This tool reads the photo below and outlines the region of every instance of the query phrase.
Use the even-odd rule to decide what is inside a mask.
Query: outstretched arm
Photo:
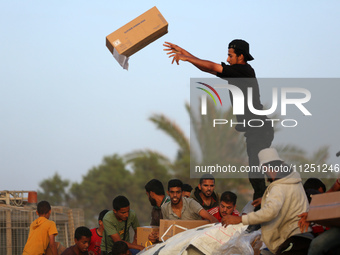
[[[202,209],[199,213],[200,216],[204,219],[209,220],[210,223],[218,223],[218,220],[208,212],[206,210]]]
[[[167,55],[168,54],[170,58],[174,58],[172,60],[172,65],[176,60],[176,62],[179,66],[179,61],[185,61],[189,62],[195,66],[202,71],[210,73],[215,75],[218,73],[222,72],[223,68],[222,65],[206,60],[203,60],[196,57],[187,51],[177,45],[173,44],[169,42],[165,42],[166,43],[162,45],[166,47],[163,51],[168,51]]]

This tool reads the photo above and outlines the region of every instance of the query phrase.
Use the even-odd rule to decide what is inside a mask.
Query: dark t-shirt
[[[254,69],[248,64],[242,65],[244,64],[226,65],[223,61],[221,64],[223,68],[222,72],[221,73],[217,73],[217,76],[221,78],[254,78],[256,77]]]
[[[264,122],[264,127],[268,127],[271,125],[270,122],[264,120],[268,118],[264,115],[257,115],[253,113],[249,110],[248,103],[248,88],[252,88],[252,103],[254,108],[258,110],[262,110],[263,106],[260,100],[259,86],[256,77],[254,69],[248,64],[244,64],[227,65],[222,62],[221,64],[223,68],[222,72],[215,74],[219,77],[229,81],[228,83],[237,87],[241,90],[244,96],[244,115],[236,115],[237,119],[237,122],[245,122],[245,127],[239,124],[235,127],[237,131],[243,132],[252,128],[248,126],[248,120],[258,119],[263,120]],[[256,126],[262,123],[259,121],[252,121],[250,124]],[[229,91],[231,102],[233,105],[233,94]]]
[[[213,192],[211,196],[212,200],[212,203],[209,205],[205,204],[203,200],[200,195],[200,191],[198,187],[198,185],[195,189],[195,190],[190,196],[190,198],[192,198],[198,202],[205,210],[209,210],[210,209],[218,206],[220,201],[220,199],[219,194],[214,191]]]
[[[159,226],[160,224],[160,219],[163,219],[162,210],[161,212],[161,207],[155,206],[154,206],[151,213],[151,221],[150,225],[153,226]],[[164,196],[164,197],[161,203],[161,206],[165,203],[170,201],[170,198],[168,196]]]

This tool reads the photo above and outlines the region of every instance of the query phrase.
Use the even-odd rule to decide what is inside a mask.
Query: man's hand
[[[182,54],[185,54],[186,51],[177,45],[174,44],[169,42],[166,42],[162,45],[166,47],[164,50],[164,51],[168,51],[167,55],[171,54],[176,53]]]
[[[153,243],[157,243],[159,239],[159,232],[152,232],[154,233],[150,233],[148,237],[149,240]]]
[[[262,199],[262,197],[255,199],[252,203],[253,206],[256,207],[260,205],[261,205]]]
[[[300,219],[298,223],[298,225],[300,229],[301,233],[307,232],[308,228],[310,224],[311,223],[307,221],[307,219],[308,214],[307,212],[303,213],[297,216],[301,218]]]
[[[190,53],[177,45],[173,44],[169,42],[166,42],[162,45],[166,47],[165,48],[164,51],[168,51],[169,58],[173,58],[172,60],[172,64],[176,61],[177,64],[179,64],[179,61],[187,61],[195,66],[202,71],[210,73],[215,75],[223,71],[223,68],[221,64],[219,64],[206,60],[200,59]]]
[[[166,42],[162,45],[166,47],[164,50],[164,51],[168,51],[169,58],[173,58],[172,61],[172,65],[176,60],[177,65],[179,65],[179,61],[187,61],[187,57],[190,56],[191,56],[191,54],[187,52],[187,51],[175,44],[173,44],[169,42]]]
[[[231,225],[238,224],[242,222],[242,217],[240,216],[226,215],[225,217],[224,215],[221,222],[224,227],[225,227],[231,224]]]
[[[175,61],[176,62],[178,66],[179,64],[180,59],[182,61],[187,61],[188,57],[184,55],[176,53],[177,54],[173,54],[169,56],[169,58],[173,58],[172,61],[172,65]]]

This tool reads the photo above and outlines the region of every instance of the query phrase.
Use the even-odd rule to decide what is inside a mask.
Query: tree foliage
[[[62,180],[60,175],[56,172],[53,177],[44,180],[40,182],[40,186],[41,190],[42,191],[38,190],[38,199],[39,201],[44,200],[48,200],[51,205],[58,206],[63,206],[67,205],[70,198],[68,193],[68,189],[70,184],[70,180]]]
[[[103,161],[100,165],[89,170],[85,176],[83,176],[81,183],[73,183],[71,188],[72,200],[71,206],[74,207],[83,208],[86,216],[87,223],[94,223],[98,217],[98,214],[105,209],[112,209],[112,202],[113,198],[119,195],[124,195],[129,197],[129,192],[133,189],[132,182],[132,175],[130,171],[126,169],[125,163],[121,157],[116,154],[112,156],[104,157]]]

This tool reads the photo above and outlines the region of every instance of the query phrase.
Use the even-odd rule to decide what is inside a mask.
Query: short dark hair
[[[213,180],[215,183],[215,179],[212,174],[204,174],[200,179],[200,184],[202,184],[204,180]]]
[[[75,233],[74,238],[79,241],[84,235],[86,237],[89,238],[93,235],[92,234],[89,228],[88,228],[84,226],[80,226],[82,227],[78,227],[75,231]]]
[[[158,195],[165,195],[164,188],[162,182],[156,179],[151,179],[145,186],[146,193],[151,191]]]
[[[232,48],[234,49],[234,52],[238,58],[241,54],[242,54],[244,58],[244,61],[247,62],[249,60],[246,55],[242,50],[236,48]]]
[[[43,215],[48,213],[51,209],[51,206],[48,201],[40,201],[37,205],[37,211],[39,215]]]
[[[98,221],[101,220],[102,221],[105,215],[109,210],[105,209],[106,210],[101,211],[98,217]]]
[[[181,189],[183,188],[183,184],[181,180],[177,179],[173,179],[169,181],[168,184],[168,191],[170,191],[170,188],[176,187],[180,187]]]
[[[234,193],[230,191],[225,191],[221,196],[220,201],[222,201],[226,203],[233,203],[231,204],[236,205],[237,199],[237,195]]]
[[[127,253],[128,249],[128,245],[123,241],[117,241],[115,242],[114,243],[112,249],[112,255],[122,255]]]
[[[128,207],[130,204],[128,199],[124,196],[120,195],[113,199],[112,206],[113,204],[113,209],[117,211],[118,211],[122,208]]]
[[[191,185],[187,184],[183,184],[182,189],[182,191],[191,192],[193,189]]]
[[[322,188],[323,192],[326,192],[326,188],[325,184],[319,179],[317,178],[310,178],[306,180],[303,186],[305,190],[309,189],[313,189],[318,190],[320,188]]]

